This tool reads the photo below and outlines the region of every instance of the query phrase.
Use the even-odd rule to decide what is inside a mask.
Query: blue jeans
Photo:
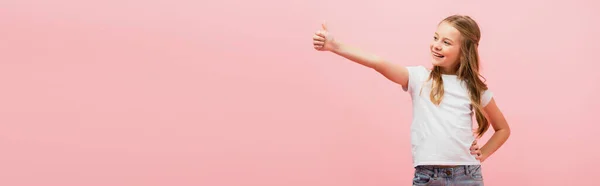
[[[413,182],[413,186],[484,186],[480,165],[469,165],[455,166],[451,168],[435,166],[424,165],[415,167],[415,170]]]

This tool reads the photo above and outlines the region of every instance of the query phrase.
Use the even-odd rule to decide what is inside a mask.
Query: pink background
[[[480,48],[484,75],[512,129],[512,136],[501,149],[484,163],[486,186],[527,185],[575,185],[593,182],[600,161],[598,157],[600,89],[598,23],[598,1],[473,1],[391,1],[297,0],[291,1],[269,0],[246,1],[122,0],[98,1],[50,0],[3,0],[0,6],[0,185],[11,186],[130,186],[134,185],[271,186],[385,186],[410,185],[412,177],[409,140],[410,98],[401,88],[374,72],[332,54],[313,51],[311,36],[327,20],[331,31],[340,39],[405,65],[429,65],[429,44],[437,23],[446,16],[456,13],[471,15],[478,21],[483,32]],[[491,137],[490,131],[480,143]]]

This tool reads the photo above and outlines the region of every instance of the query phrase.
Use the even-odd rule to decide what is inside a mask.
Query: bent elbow
[[[495,130],[495,132],[501,134],[506,138],[508,138],[510,136],[511,132],[510,128],[503,128],[501,129]]]

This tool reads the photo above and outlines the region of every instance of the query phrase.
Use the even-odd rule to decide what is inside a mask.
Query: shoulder
[[[415,65],[413,66],[406,66],[406,68],[408,72],[408,83],[407,87],[403,87],[404,91],[407,91],[412,92],[413,89],[416,89],[419,84],[426,79],[430,72],[425,66],[419,65]]]
[[[410,77],[414,79],[416,77],[421,77],[429,75],[430,71],[430,70],[425,67],[426,66],[419,65],[415,65],[417,66],[408,66],[406,67],[408,71]]]
[[[483,91],[481,97],[481,106],[483,107],[487,106],[487,105],[492,99],[494,94],[488,87],[488,89]]]
[[[409,72],[418,73],[426,73],[430,71],[424,66],[422,65],[415,65],[413,66],[406,66],[406,68],[407,68]]]

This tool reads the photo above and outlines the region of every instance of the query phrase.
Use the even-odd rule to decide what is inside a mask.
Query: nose
[[[433,45],[433,48],[436,50],[441,50],[441,47],[439,42],[435,42]]]

